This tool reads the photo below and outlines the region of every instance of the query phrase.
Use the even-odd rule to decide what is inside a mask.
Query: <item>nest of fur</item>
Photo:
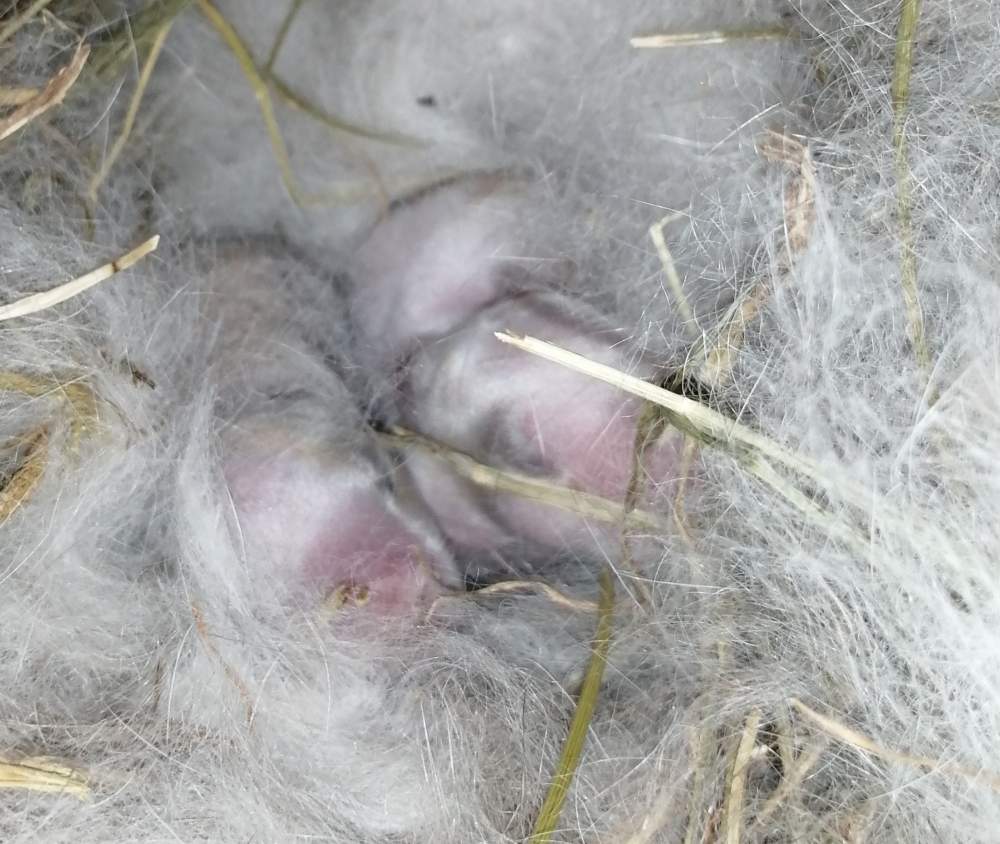
[[[660,561],[645,571],[618,566],[619,586],[603,681],[553,840],[650,842],[993,841],[1000,826],[1000,474],[1000,304],[997,300],[1000,22],[987,2],[701,4],[624,3],[464,4],[430,0],[331,10],[323,4],[21,3],[0,20],[5,112],[0,121],[0,306],[0,359],[0,836],[6,841],[521,841],[529,838],[557,768],[593,644],[601,560],[551,561],[543,588],[469,592],[415,625],[386,626],[368,640],[342,635],[329,615],[281,605],[246,577],[220,471],[213,360],[217,338],[198,286],[220,238],[279,238],[305,267],[336,268],[389,200],[467,172],[518,171],[538,194],[537,215],[524,221],[594,282],[567,291],[611,314],[674,375],[662,420],[686,432],[694,484],[638,526],[622,517],[626,544],[638,534]],[[363,404],[385,387],[354,371]],[[156,252],[117,261],[158,235]],[[234,43],[205,9],[239,30]]]

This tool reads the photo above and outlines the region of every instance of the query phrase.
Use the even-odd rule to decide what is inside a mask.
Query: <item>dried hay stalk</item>
[[[91,791],[88,779],[82,770],[48,757],[28,757],[17,762],[0,759],[0,789],[11,789],[26,790],[50,793],[66,793],[82,799],[90,798]]]
[[[308,204],[309,200],[300,189],[292,169],[286,145],[275,115],[271,98],[265,80],[258,71],[249,49],[229,22],[217,8],[207,0],[194,0],[200,10],[220,36],[237,61],[244,75],[252,88],[265,124],[266,128],[285,188],[292,199],[299,207]]]
[[[532,844],[548,844],[555,832],[564,803],[581,757],[583,748],[596,705],[611,643],[614,600],[614,582],[610,568],[605,567],[600,574],[600,597],[598,623],[592,643],[592,650],[578,697],[577,703],[555,773],[536,821],[532,834],[527,840]]]
[[[172,17],[156,30],[147,58],[143,65],[136,85],[136,89],[129,103],[121,131],[90,183],[88,190],[88,199],[92,204],[96,204],[98,191],[126,145],[133,129],[140,105],[151,76],[174,21]]]
[[[786,134],[770,130],[758,141],[757,149],[766,160],[786,165],[790,176],[784,195],[784,216],[787,258],[789,262],[803,252],[809,244],[816,216],[817,175],[808,146]]]
[[[226,17],[208,0],[195,0],[197,6],[222,39],[234,56],[253,91],[266,128],[285,188],[293,201],[301,207],[348,202],[368,197],[372,191],[365,186],[352,185],[321,194],[310,194],[302,191],[293,171],[287,147],[279,126],[266,80],[257,67],[247,46]]]
[[[255,710],[253,699],[246,684],[238,673],[225,659],[213,643],[208,625],[198,604],[192,603],[190,608],[194,620],[195,630],[209,654],[219,663],[227,680],[234,686],[244,706],[248,728],[252,728]]]
[[[42,11],[53,1],[51,0],[34,0],[36,1],[21,13],[13,18],[0,29],[0,45],[10,38]]]
[[[0,322],[24,316],[41,311],[74,297],[133,265],[157,248],[160,236],[155,235],[122,256],[54,289],[29,296],[0,308]]]
[[[304,4],[304,0],[293,0],[281,22],[267,59],[262,69],[262,76],[270,76],[276,61],[294,21]]]
[[[674,300],[684,322],[685,330],[692,334],[697,332],[694,314],[686,295],[672,255],[666,243],[664,232],[666,226],[684,217],[681,213],[671,213],[650,226],[649,235],[655,247]]]
[[[782,772],[789,772],[796,763],[797,756],[795,739],[790,718],[783,713],[779,713],[775,718],[774,733]]]
[[[61,383],[52,379],[27,376],[10,372],[0,372],[0,391],[17,392],[35,398],[58,393],[69,405],[72,415],[69,425],[69,449],[72,454],[76,452],[83,437],[90,429],[98,417],[96,398],[90,388],[81,383]],[[0,526],[30,498],[40,481],[49,458],[49,441],[47,428],[41,428],[25,442],[26,455],[21,465],[0,489]]]
[[[294,89],[284,78],[272,71],[268,74],[267,79],[283,102],[292,109],[299,111],[328,128],[332,132],[400,146],[418,147],[427,145],[425,141],[405,135],[369,128],[323,111],[306,97]]]
[[[163,25],[174,20],[191,4],[192,0],[158,0],[158,2],[149,3],[140,11],[126,18],[112,35],[95,46],[93,59],[90,64],[91,72],[98,77],[107,79],[117,73],[126,62],[132,62],[135,56],[149,44]]]
[[[769,438],[705,405],[609,366],[592,360],[534,337],[517,335],[510,332],[495,332],[495,337],[500,341],[659,405],[670,414],[668,419],[672,425],[689,434],[703,444],[725,450],[747,467],[762,465],[770,467],[770,460],[796,473],[810,482],[832,491],[834,486],[829,473],[811,460],[787,449]],[[837,478],[836,491],[849,502],[865,508],[869,502],[869,491]]]
[[[693,762],[693,771],[692,784],[687,807],[687,824],[682,844],[694,844],[700,828],[699,816],[706,792],[706,772],[709,768],[713,751],[715,750],[710,732],[706,727],[698,725],[691,730],[691,754]],[[666,813],[662,811],[660,825],[666,822]]]
[[[659,407],[654,404],[645,402],[638,420],[632,451],[632,466],[624,500],[624,510],[626,515],[634,513],[645,486],[644,459],[649,450],[657,443],[665,427],[665,420]],[[651,607],[652,597],[650,589],[642,580],[634,558],[632,537],[627,527],[623,524],[621,534],[621,545],[622,551],[621,568],[634,576],[630,585],[635,588],[637,603],[646,608]]]
[[[52,378],[29,376],[13,372],[0,372],[0,391],[18,392],[33,398],[37,398],[59,393],[79,415],[95,416],[96,402],[92,392],[83,384],[72,381],[64,383]]]
[[[14,134],[42,114],[62,102],[69,90],[77,80],[82,71],[90,52],[90,47],[81,43],[77,48],[70,62],[58,71],[36,95],[19,106],[9,115],[0,121],[0,140],[4,140]]]
[[[987,770],[979,770],[959,764],[939,760],[928,757],[903,753],[880,745],[869,737],[830,717],[817,712],[796,698],[792,698],[788,700],[792,708],[819,729],[835,740],[854,747],[893,764],[911,767],[927,772],[934,772],[957,776],[973,783],[981,784],[994,791],[1000,792],[1000,773]]]
[[[20,106],[35,98],[40,93],[40,89],[27,87],[0,87],[0,107],[11,107]]]
[[[713,45],[739,41],[772,40],[782,40],[792,37],[792,33],[787,29],[782,27],[761,27],[738,30],[710,30],[698,32],[672,33],[664,33],[630,38],[630,46],[639,49],[657,49]]]
[[[765,484],[827,535],[840,541],[862,556],[869,552],[869,539],[863,531],[817,504],[811,495],[805,493],[776,470],[772,461],[795,473],[810,484],[827,490],[866,512],[870,506],[871,496],[867,490],[844,477],[836,478],[813,461],[789,450],[765,436],[704,405],[611,367],[594,361],[536,338],[496,332],[495,336],[501,341],[655,403],[664,408],[669,422],[676,428],[706,445],[722,450],[737,460],[745,471]],[[886,519],[895,518],[886,511]]]
[[[917,277],[917,259],[912,218],[913,196],[913,177],[908,163],[905,126],[908,111],[915,39],[920,10],[920,0],[903,0],[896,40],[896,47],[891,92],[893,115],[893,147],[897,186],[898,219],[900,232],[900,277],[911,342],[918,363],[929,376],[932,367],[929,349],[927,345]]]
[[[664,230],[667,225],[684,217],[679,213],[671,213],[649,227],[649,235],[657,252],[666,279],[687,333],[696,339],[698,332],[696,317],[686,294],[672,254],[667,245]],[[663,430],[665,420],[655,405],[646,403],[638,426],[636,444],[633,454],[633,471],[626,503],[628,509],[629,499],[638,494],[640,481],[639,475],[642,459],[647,450],[655,444]],[[675,497],[674,516],[679,533],[689,548],[694,546],[687,523],[685,504],[687,475],[696,455],[697,445],[690,438],[685,437],[682,464]],[[625,560],[631,562],[630,550],[626,539]]]
[[[621,841],[625,844],[651,844],[676,812],[677,802],[674,792],[677,784],[671,780],[655,797],[652,805],[638,824],[629,823],[630,832],[626,838],[623,831],[610,840]],[[704,793],[705,773],[709,765],[709,738],[706,730],[700,727],[691,729],[692,783],[688,804],[688,822],[682,844],[695,844],[698,828],[697,818]]]
[[[801,754],[798,758],[783,764],[783,777],[779,785],[756,814],[751,830],[755,830],[760,828],[780,806],[787,799],[799,788],[805,779],[817,764],[829,745],[829,737],[823,736]]]
[[[24,456],[19,467],[0,488],[0,525],[6,522],[13,514],[30,496],[41,480],[48,457],[48,434],[46,428],[41,428],[18,445],[24,450]]]
[[[806,145],[786,134],[769,130],[758,142],[758,150],[765,159],[786,165],[790,173],[784,196],[784,215],[785,244],[782,256],[778,260],[778,273],[783,276],[791,269],[794,259],[808,247],[815,221],[817,178],[809,149]],[[704,386],[715,389],[731,381],[736,356],[743,342],[747,326],[758,317],[771,294],[769,281],[758,281],[742,294],[721,319],[712,344],[701,343],[692,353],[685,367]]]
[[[502,595],[514,592],[526,591],[539,592],[553,604],[578,612],[595,613],[599,611],[599,606],[596,602],[571,598],[547,583],[539,581],[512,580],[498,582],[470,592],[461,593],[463,598],[476,598],[485,596]]]
[[[677,474],[677,487],[674,499],[673,513],[675,526],[680,537],[689,549],[694,550],[696,546],[688,516],[686,504],[688,484],[699,450],[698,442],[690,437],[686,437],[683,448]]]
[[[259,69],[260,75],[273,87],[280,98],[291,108],[298,110],[324,125],[334,133],[350,135],[372,140],[401,145],[423,145],[420,141],[406,136],[380,132],[348,121],[323,111],[294,89],[274,71],[274,67],[295,19],[304,4],[304,0],[292,0],[279,28],[266,61]]]
[[[761,155],[768,160],[785,164],[791,171],[784,197],[785,250],[779,264],[780,272],[787,272],[796,256],[806,249],[810,241],[815,220],[816,176],[808,147],[787,135],[771,131],[757,144]],[[684,368],[684,373],[691,373],[696,382],[707,388],[718,388],[731,381],[737,353],[742,346],[747,326],[757,318],[770,296],[770,286],[760,280],[737,299],[720,321],[711,345],[704,338],[696,344]],[[693,333],[695,329],[693,312],[682,289],[681,282],[663,235],[663,227],[677,218],[676,214],[664,218],[650,228],[650,236],[657,250],[667,279],[687,329]],[[684,449],[674,511],[679,533],[689,546],[693,546],[685,515],[684,501],[687,474],[697,455],[698,441],[689,437]]]
[[[727,844],[739,844],[742,837],[747,771],[755,746],[761,719],[761,710],[755,709],[748,714],[739,742],[736,747],[731,767],[727,777],[726,794],[723,810],[723,833],[722,840]]]
[[[751,287],[734,302],[720,321],[712,346],[703,345],[694,352],[685,366],[687,371],[693,371],[698,382],[709,388],[717,388],[727,383],[731,378],[736,356],[742,344],[747,326],[757,317],[770,296],[769,286],[764,282],[758,282]]]
[[[498,492],[509,493],[607,524],[618,525],[624,524],[634,529],[662,530],[667,522],[655,514],[636,509],[626,512],[621,504],[605,498],[554,484],[549,481],[518,473],[499,469],[480,463],[467,455],[429,438],[394,425],[388,432],[378,435],[390,447],[411,447],[433,455],[447,462],[462,476],[479,486]]]

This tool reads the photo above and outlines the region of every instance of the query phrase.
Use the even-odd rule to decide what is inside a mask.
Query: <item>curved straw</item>
[[[602,680],[611,641],[614,594],[614,585],[610,569],[605,567],[600,576],[601,593],[598,622],[592,645],[592,651],[569,730],[553,779],[550,785],[532,833],[528,840],[532,844],[548,844],[556,828],[572,780],[578,766],[583,747],[592,718]]]

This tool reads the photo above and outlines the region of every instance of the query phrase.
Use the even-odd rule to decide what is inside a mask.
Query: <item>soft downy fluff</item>
[[[4,841],[520,841],[528,837],[554,771],[591,646],[598,575],[609,564],[617,576],[613,640],[595,713],[555,841],[991,841],[1000,822],[997,527],[998,363],[997,19],[988,2],[927,2],[920,14],[908,87],[894,73],[901,8],[879,3],[483,3],[302,3],[272,64],[280,84],[308,100],[311,116],[270,91],[294,180],[291,192],[247,79],[198,4],[54,3],[2,42],[12,86],[43,86],[83,36],[94,51],[66,100],[2,142],[2,296],[7,303],[92,269],[158,232],[157,252],[72,301],[0,325],[0,441],[3,445],[0,758],[52,776],[55,790],[2,789]],[[543,365],[496,348],[511,373],[460,381],[454,407],[419,408],[418,365],[440,378],[468,342],[487,360],[491,315],[540,298],[556,302],[586,347],[604,342],[608,361],[723,413],[729,433],[711,440],[668,413],[667,459],[646,453],[641,528],[610,518],[568,516],[571,532],[540,536],[558,512],[542,501],[498,520],[497,501],[441,461],[429,483],[419,467],[440,459],[393,435],[393,425],[438,419],[432,432],[486,467],[574,483],[575,450],[561,474],[527,446],[570,430],[583,412],[567,401],[564,424],[520,440],[495,436],[523,407],[497,397],[526,394]],[[422,583],[417,612],[383,612],[358,583],[341,592],[299,575],[316,531],[351,536],[351,503],[364,499],[406,552],[392,558]],[[388,276],[407,286],[483,280],[486,291],[375,329],[363,305],[380,271],[365,249],[389,231]],[[218,4],[262,67],[282,26],[283,4]],[[113,149],[157,24],[176,12],[128,142],[94,192],[92,180]],[[484,547],[469,547],[445,519],[456,483],[490,527]],[[723,31],[714,43],[648,50],[628,44],[635,35]],[[248,506],[243,466],[281,481],[263,507]],[[622,395],[623,419],[640,429],[641,404]],[[489,388],[488,426],[467,426]],[[923,340],[905,289],[915,275]],[[125,45],[125,62],[104,71],[111,44]],[[332,134],[315,109],[353,125]],[[379,358],[401,336],[405,353]]]

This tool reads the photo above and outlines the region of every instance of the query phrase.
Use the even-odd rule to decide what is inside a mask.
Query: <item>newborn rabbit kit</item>
[[[997,521],[998,328],[997,17],[989,2],[584,2],[59,0],[12,4],[0,19],[5,76],[0,121],[0,548],[0,836],[4,841],[735,842],[994,841],[1000,818]]]

